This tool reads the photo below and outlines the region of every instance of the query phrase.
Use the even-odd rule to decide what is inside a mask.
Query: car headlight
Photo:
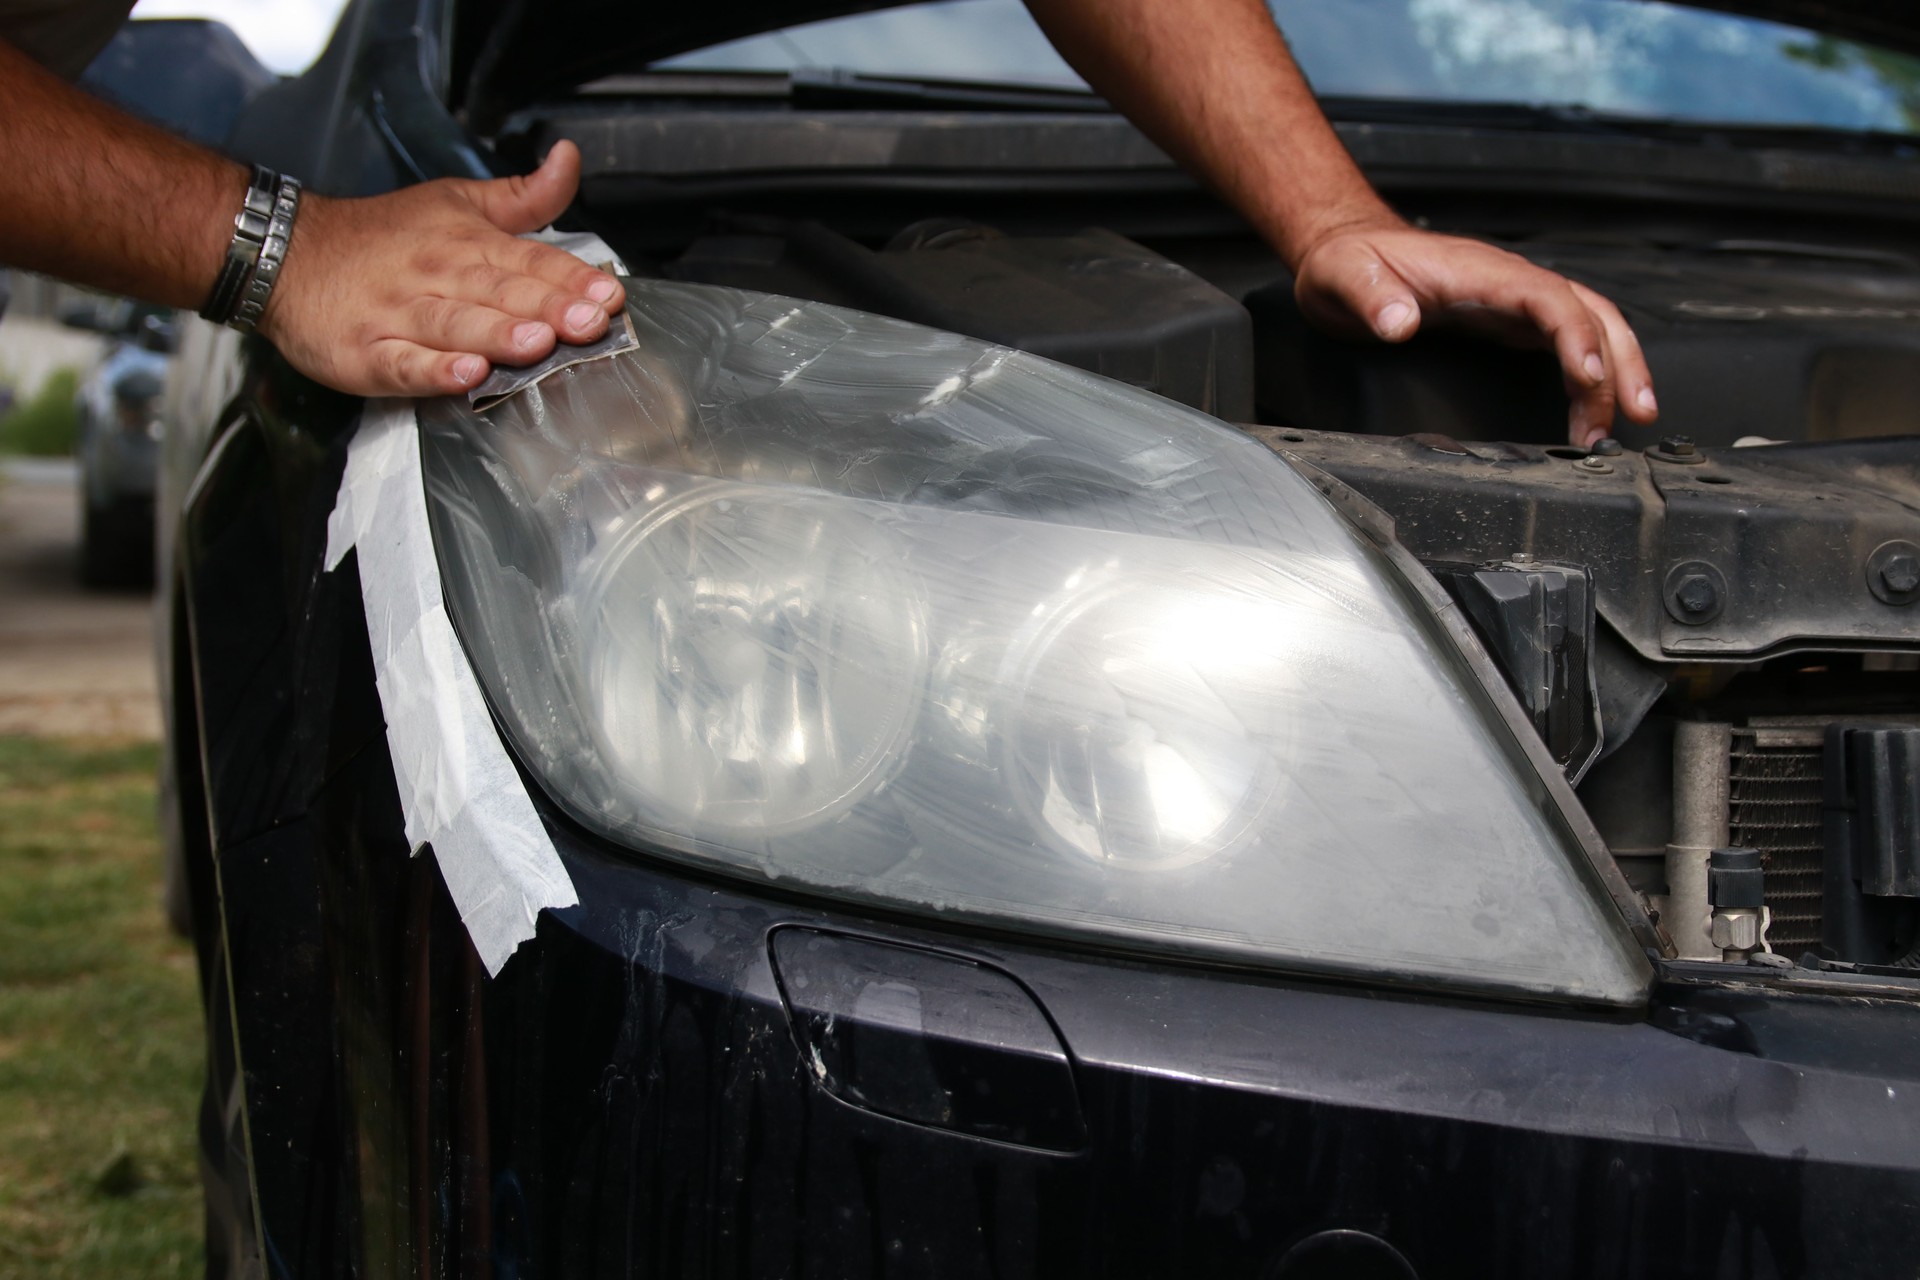
[[[636,849],[886,907],[989,920],[997,926],[1295,969],[1630,1003],[1645,991],[1647,963],[1490,695],[1392,566],[1286,463],[1235,431],[1175,404],[1070,368],[906,323],[746,292],[635,280],[628,293],[639,349],[559,372],[480,416],[452,399],[421,410],[430,502],[450,609],[512,745],[557,803],[583,824]]]

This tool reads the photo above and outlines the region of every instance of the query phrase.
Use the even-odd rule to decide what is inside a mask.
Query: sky
[[[164,17],[207,17],[222,21],[232,28],[266,66],[278,73],[301,72],[315,59],[331,33],[345,0],[139,0],[132,14],[137,18]]]

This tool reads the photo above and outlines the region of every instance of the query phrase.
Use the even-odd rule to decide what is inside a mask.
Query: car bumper
[[[281,1188],[329,1180],[429,1256],[484,1250],[499,1274],[954,1275],[958,1276],[1319,1275],[1282,1260],[1318,1241],[1388,1251],[1359,1261],[1419,1276],[1890,1275],[1907,1264],[1920,1213],[1920,1055],[1878,1051],[1916,1036],[1914,1009],[1750,997],[1669,1024],[1710,1024],[1711,1036],[1678,1035],[1644,1020],[1371,992],[1087,954],[789,902],[628,855],[547,816],[582,905],[541,917],[538,939],[486,980],[428,855],[407,861],[378,745],[336,776],[322,795],[323,912],[341,1079],[308,1082],[313,1097],[342,1099],[343,1147],[296,1178],[263,1178],[264,1221],[310,1232],[313,1207]],[[291,1101],[299,1087],[250,1100],[256,1152],[282,1130],[316,1131]],[[226,856],[234,875],[286,875],[289,832],[280,829]],[[314,1028],[248,1031],[290,1062]]]

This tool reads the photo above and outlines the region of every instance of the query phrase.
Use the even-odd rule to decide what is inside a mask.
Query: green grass
[[[0,736],[0,1278],[185,1277],[200,1272],[200,1197],[193,1140],[203,1046],[191,948],[169,932],[160,909],[161,860],[155,822],[156,747],[99,745]]]
[[[53,457],[70,455],[73,450],[77,428],[76,396],[80,375],[73,368],[61,368],[50,373],[33,396],[16,404],[0,421],[0,454],[18,454]]]

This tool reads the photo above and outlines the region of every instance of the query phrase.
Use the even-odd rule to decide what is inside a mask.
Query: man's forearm
[[[64,83],[4,42],[0,42],[0,262],[163,304],[196,309],[204,304],[218,272],[247,181],[244,167],[140,121]]]
[[[1092,85],[1191,170],[1208,180],[1295,266],[1311,245],[1334,227],[1392,221],[1394,216],[1365,180],[1324,117],[1262,0],[1211,0],[1204,4],[1172,4],[1162,0],[1029,0],[1029,7],[1058,48]]]

